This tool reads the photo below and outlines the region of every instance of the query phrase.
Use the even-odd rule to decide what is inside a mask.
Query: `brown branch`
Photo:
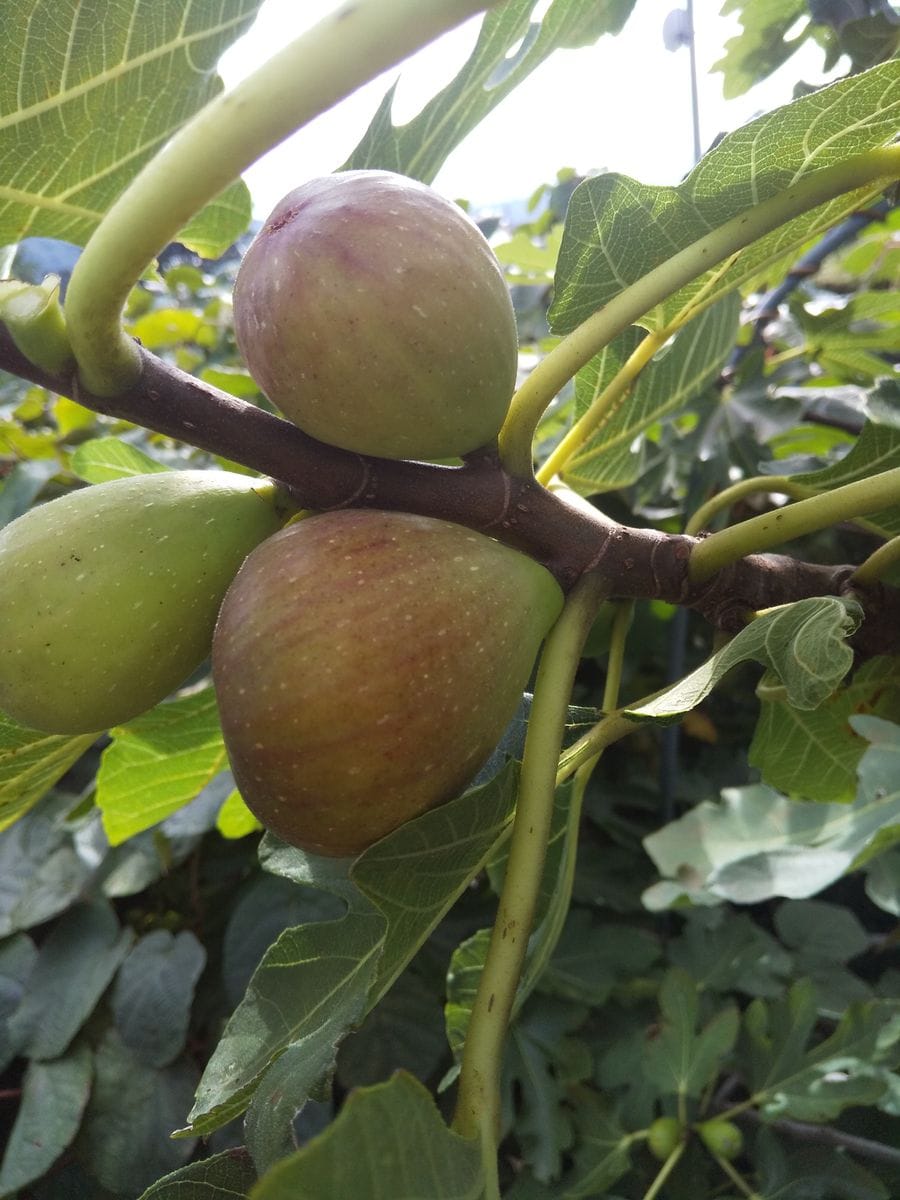
[[[0,324],[0,367],[60,394],[67,395],[99,413],[126,420],[238,462],[286,485],[301,505],[318,510],[370,507],[441,517],[489,534],[545,563],[567,590],[589,568],[600,567],[611,580],[614,597],[659,599],[698,610],[718,628],[735,631],[743,626],[747,612],[814,596],[848,594],[852,566],[827,567],[777,555],[749,555],[699,586],[689,582],[687,568],[694,538],[616,524],[598,510],[575,506],[534,482],[508,475],[491,454],[475,455],[459,468],[379,459],[337,449],[309,437],[291,423],[214,388],[141,350],[142,372],[134,387],[116,398],[101,398],[82,391],[75,377],[57,378],[31,364],[16,348],[4,327]],[[900,591],[878,585],[859,596],[868,617],[857,639],[863,654],[890,653],[900,642]]]

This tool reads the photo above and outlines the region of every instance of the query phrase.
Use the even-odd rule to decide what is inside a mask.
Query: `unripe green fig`
[[[360,170],[315,179],[287,195],[273,211],[242,261],[233,294],[236,339],[253,377],[276,406],[301,429],[320,440],[348,450],[395,459],[439,459],[462,455],[493,441],[502,425],[516,381],[517,336],[514,312],[500,266],[479,228],[455,205],[421,183],[390,172]]]
[[[239,791],[260,821],[286,841],[316,854],[353,856],[421,812],[458,795],[482,767],[515,712],[541,642],[562,607],[562,591],[545,567],[477,532],[441,520],[399,513],[347,510],[300,520],[261,545],[247,558],[223,602],[213,644],[213,674],[225,739]]]
[[[656,1119],[650,1126],[648,1132],[648,1147],[653,1155],[660,1161],[666,1161],[672,1154],[682,1139],[684,1131],[680,1121],[676,1118],[663,1116]]]
[[[743,1136],[738,1126],[731,1121],[719,1118],[712,1118],[695,1126],[696,1131],[704,1144],[711,1153],[726,1160],[732,1160],[739,1155],[743,1147]]]
[[[0,531],[0,708],[24,725],[50,733],[73,734],[100,731],[129,720],[161,701],[200,665],[209,652],[219,604],[249,550],[281,527],[274,484],[232,473],[209,471],[169,471],[124,478],[88,487],[34,508]]]

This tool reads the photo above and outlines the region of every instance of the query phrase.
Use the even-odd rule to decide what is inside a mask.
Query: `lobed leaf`
[[[364,136],[342,169],[380,168],[395,171],[430,183],[454,148],[557,47],[590,44],[605,33],[619,33],[635,3],[630,0],[554,0],[538,23],[529,19],[536,0],[508,0],[503,5],[492,7],[485,16],[474,51],[455,79],[404,126],[394,126],[391,119],[394,87],[387,93]]]

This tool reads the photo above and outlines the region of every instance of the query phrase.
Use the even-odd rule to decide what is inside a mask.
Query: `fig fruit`
[[[666,1161],[673,1153],[683,1137],[683,1127],[677,1118],[663,1116],[653,1121],[648,1130],[648,1146],[654,1157],[661,1161]]]
[[[301,429],[320,440],[348,450],[394,459],[438,459],[462,455],[493,441],[502,425],[514,387],[517,367],[517,336],[514,312],[500,266],[478,227],[455,205],[421,183],[390,172],[360,170],[314,179],[286,196],[273,211],[242,261],[234,291],[235,333],[252,376],[274,404]]]
[[[477,532],[433,518],[367,510],[348,510],[302,519],[263,543],[247,558],[224,599],[213,643],[213,673],[226,745],[241,795],[260,821],[286,841],[313,853],[352,856],[421,812],[459,794],[482,767],[515,712],[541,642],[562,607],[562,590],[545,567]]]
[[[36,507],[0,531],[0,708],[24,725],[50,733],[73,734],[100,731],[133,718],[162,700],[200,665],[209,652],[219,604],[246,554],[282,525],[272,483],[232,473],[205,471],[172,471],[124,478],[88,487]]]
[[[738,1126],[731,1121],[720,1118],[713,1118],[698,1124],[695,1128],[700,1138],[708,1150],[715,1156],[728,1160],[736,1158],[740,1153],[743,1147],[743,1135]]]

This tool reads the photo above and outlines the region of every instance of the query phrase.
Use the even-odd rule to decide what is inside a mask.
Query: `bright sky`
[[[483,206],[527,197],[540,183],[554,180],[558,168],[569,166],[580,172],[603,168],[626,173],[651,184],[675,184],[693,163],[688,49],[665,50],[662,23],[681,0],[639,0],[622,34],[603,38],[591,48],[555,52],[476,129],[448,160],[434,184],[444,194]],[[245,176],[253,194],[256,215],[264,218],[282,195],[307,179],[336,169],[357,144],[388,85],[400,76],[393,116],[396,124],[410,119],[439,88],[453,77],[472,49],[480,22],[479,17],[460,27],[332,109],[259,161]],[[718,15],[721,0],[694,0],[702,147],[707,147],[714,137],[789,99],[797,79],[821,80],[821,53],[808,45],[772,78],[737,100],[726,102],[721,97],[722,77],[710,68],[722,54],[725,41],[739,29],[735,18]],[[236,83],[287,42],[340,5],[340,0],[265,0],[252,30],[223,56],[220,69],[227,87]]]

